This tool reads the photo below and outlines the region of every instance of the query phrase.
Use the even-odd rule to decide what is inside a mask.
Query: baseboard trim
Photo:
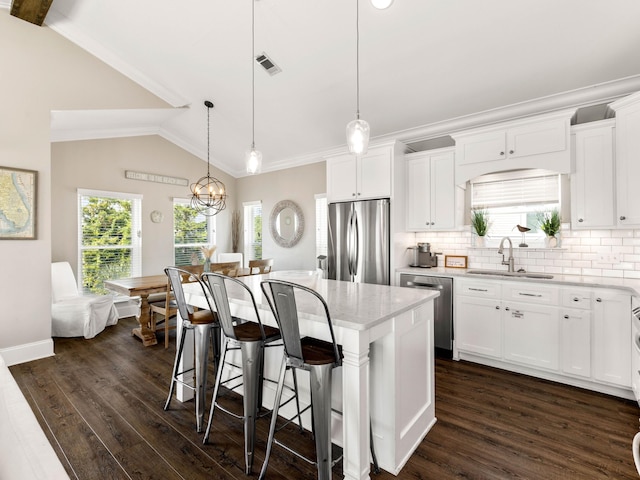
[[[0,349],[0,353],[8,367],[9,366],[23,363],[55,355],[54,354],[54,347],[53,340],[50,338],[42,341],[19,345],[6,348]]]

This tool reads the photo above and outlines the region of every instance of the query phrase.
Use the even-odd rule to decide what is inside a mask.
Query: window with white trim
[[[202,248],[209,248],[216,245],[216,216],[206,216],[191,207],[189,200],[180,198],[173,198],[173,207],[174,245],[174,266],[180,266],[198,264],[202,264],[204,260]]]
[[[244,232],[244,257],[247,261],[255,259],[262,259],[262,235],[263,231],[262,224],[262,206],[261,201],[243,202]]]
[[[141,276],[141,213],[142,195],[93,190],[78,189],[78,278],[79,290],[85,293],[108,293],[104,286],[104,280]]]
[[[531,169],[484,175],[471,181],[471,209],[482,208],[487,210],[491,224],[488,234],[489,237],[498,240],[506,236],[510,237],[515,245],[521,242],[522,236],[516,226],[519,225],[532,229],[525,234],[526,244],[543,244],[544,233],[539,230],[537,217],[539,212],[546,212],[556,209],[560,210],[561,188],[561,176],[557,173],[544,170]]]

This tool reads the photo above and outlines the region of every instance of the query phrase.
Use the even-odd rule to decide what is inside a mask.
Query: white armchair
[[[112,296],[82,295],[78,292],[77,285],[73,272],[68,262],[54,262],[52,266],[51,274],[52,284],[52,337],[72,337],[83,336],[88,339],[94,337],[107,326],[116,324],[118,320],[118,314]]]

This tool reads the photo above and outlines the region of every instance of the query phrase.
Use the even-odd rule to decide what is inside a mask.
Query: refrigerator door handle
[[[347,261],[348,271],[350,278],[353,274],[352,259],[352,249],[353,227],[353,212],[350,212],[348,221],[347,226],[346,248],[347,252]]]
[[[360,252],[359,251],[359,229],[358,218],[357,213],[354,212],[354,258],[352,271],[352,275],[355,276],[358,274],[359,256]]]

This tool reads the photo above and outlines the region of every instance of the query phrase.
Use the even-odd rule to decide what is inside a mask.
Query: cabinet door
[[[617,182],[617,220],[619,226],[640,225],[640,189],[638,185],[640,178],[640,136],[640,102],[634,105],[620,110],[616,112],[616,160]]]
[[[372,150],[362,157],[357,159],[357,172],[358,185],[356,195],[358,200],[373,198],[390,198],[392,195],[391,187],[392,183],[392,147],[385,147]]]
[[[596,299],[594,303],[593,356],[593,376],[596,380],[625,387],[631,387],[631,299],[629,294],[624,294],[614,290],[603,289],[596,292]]]
[[[501,129],[500,131],[488,132],[456,139],[456,158],[459,165],[499,160],[506,158],[505,143],[505,132]]]
[[[412,231],[424,231],[430,228],[431,197],[429,185],[431,181],[430,164],[430,157],[425,157],[413,158],[407,161],[406,168],[407,202],[407,230]]]
[[[494,358],[502,358],[501,309],[499,300],[471,297],[457,295],[456,300],[455,318],[456,322],[454,327],[457,350],[475,353]]]
[[[430,203],[431,211],[431,228],[440,230],[445,229],[455,229],[456,211],[455,184],[455,174],[454,155],[452,151],[444,154],[431,156],[431,161]]]
[[[565,373],[588,378],[591,376],[591,310],[566,309],[561,312],[561,349],[562,371]]]
[[[612,125],[581,130],[575,132],[575,172],[571,177],[571,216],[572,228],[612,227],[616,224],[614,214],[614,203],[613,129]]]
[[[559,308],[542,305],[535,305],[504,302],[504,359],[551,370],[558,370],[559,364]]]
[[[327,159],[327,198],[328,202],[356,200],[356,179],[357,169],[355,156],[349,154]]]
[[[567,123],[565,120],[548,120],[509,129],[507,132],[507,155],[512,158],[529,156],[539,154],[563,151],[567,149],[568,136]]]

